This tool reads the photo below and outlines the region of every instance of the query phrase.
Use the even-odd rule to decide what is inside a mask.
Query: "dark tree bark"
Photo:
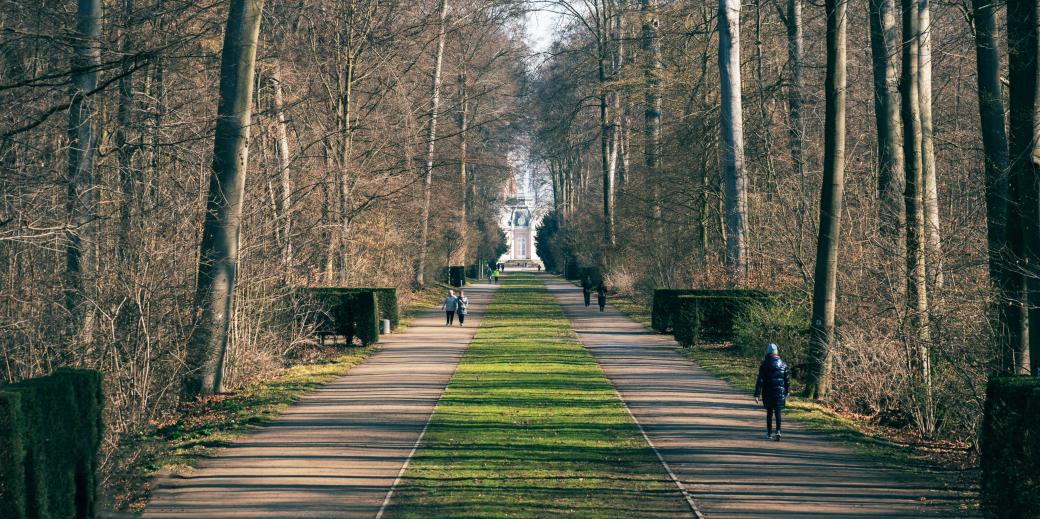
[[[998,30],[995,19],[996,4],[991,0],[973,0],[972,4],[975,30],[978,96],[982,138],[985,157],[985,181],[987,216],[987,235],[990,281],[994,294],[994,315],[993,326],[997,347],[1001,354],[999,372],[1013,373],[1027,369],[1024,364],[1016,365],[1026,348],[1026,338],[1024,309],[1021,305],[1023,278],[1017,270],[1007,268],[1011,257],[1007,239],[1007,232],[1009,220],[1008,185],[1009,152],[1003,101],[1000,84],[1000,63]]]
[[[784,20],[787,31],[788,47],[788,59],[790,70],[788,101],[789,116],[790,120],[789,138],[793,165],[800,179],[804,179],[805,167],[803,152],[803,142],[805,130],[802,114],[803,92],[802,76],[803,60],[803,29],[801,0],[788,0],[787,13]]]
[[[250,129],[256,50],[264,0],[232,0],[228,17],[221,59],[219,99],[214,144],[214,151],[201,245],[195,305],[197,320],[188,343],[187,372],[182,391],[183,398],[219,393],[222,389],[222,374],[233,304],[243,197],[248,161],[248,144]]]
[[[812,316],[810,326],[810,368],[805,394],[815,399],[825,398],[831,389],[830,370],[832,360],[831,349],[834,338],[834,324],[836,305],[837,254],[840,237],[840,221],[844,190],[844,174],[846,70],[846,12],[847,0],[826,0],[825,8],[827,16],[827,64],[825,84],[824,177],[821,193],[820,226],[817,248]]]
[[[70,332],[86,342],[93,332],[97,283],[99,234],[97,216],[98,194],[94,163],[97,143],[93,128],[96,110],[95,100],[89,96],[97,86],[97,68],[100,62],[100,23],[102,12],[100,0],[79,0],[77,12],[77,28],[72,42],[75,52],[73,63],[71,102],[67,132],[68,140],[68,185],[67,208],[69,227],[66,233],[66,308],[70,315]]]
[[[1036,103],[1040,99],[1037,61],[1040,44],[1038,29],[1040,3],[1036,0],[1009,0],[1007,4],[1009,60],[1009,140],[1011,188],[1010,194],[1012,217],[1008,229],[1008,241],[1016,263],[1010,267],[1024,274],[1026,287],[1025,305],[1028,310],[1028,349],[1016,352],[1015,366],[1028,366],[1031,373],[1040,377],[1040,276],[1038,265],[1040,258],[1040,164],[1040,144],[1037,139],[1038,121]]]
[[[656,33],[660,23],[656,15],[656,0],[641,0],[642,32],[642,47],[644,54],[645,111],[644,118],[644,160],[651,204],[652,229],[655,237],[659,237],[661,233],[661,216],[660,195],[658,187],[659,177],[659,160],[661,145],[661,113],[662,105],[660,93],[660,73],[661,67],[659,45]]]
[[[899,52],[895,2],[891,0],[871,0],[869,5],[870,31],[873,68],[875,117],[877,130],[878,154],[879,231],[884,252],[892,261],[894,279],[902,280],[905,263],[905,237],[903,233],[906,220],[903,196],[905,174],[898,87],[899,74],[898,61]]]

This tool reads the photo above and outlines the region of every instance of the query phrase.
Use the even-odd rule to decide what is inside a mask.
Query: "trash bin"
[[[380,334],[391,334],[391,321],[388,319],[381,319],[381,329]]]

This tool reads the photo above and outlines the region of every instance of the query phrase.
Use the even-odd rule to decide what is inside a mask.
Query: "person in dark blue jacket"
[[[765,407],[767,414],[766,420],[767,430],[766,438],[781,441],[781,411],[785,405],[790,386],[790,370],[786,363],[779,357],[777,344],[770,343],[767,348],[767,353],[760,366],[754,395],[756,403],[760,402]],[[772,422],[774,415],[776,420],[775,437],[773,433]]]

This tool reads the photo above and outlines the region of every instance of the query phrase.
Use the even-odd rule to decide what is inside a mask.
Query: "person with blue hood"
[[[767,353],[760,366],[756,383],[754,395],[756,403],[760,402],[765,407],[767,415],[766,419],[767,427],[766,439],[781,440],[781,411],[785,405],[790,386],[790,370],[787,364],[779,357],[777,344],[771,343],[767,347]],[[775,436],[774,437],[772,424],[774,415],[776,422]]]

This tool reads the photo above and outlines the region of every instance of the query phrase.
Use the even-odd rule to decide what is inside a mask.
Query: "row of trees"
[[[981,387],[991,373],[1024,373],[1040,371],[1040,315],[1029,318],[1040,306],[1034,241],[1040,240],[1037,189],[1040,184],[1040,150],[1036,133],[1037,1],[1009,1],[1006,15],[999,4],[986,0],[963,5],[934,5],[926,0],[826,1],[822,9],[804,8],[801,1],[754,1],[744,13],[740,2],[672,2],[596,0],[571,13],[569,27],[537,74],[537,147],[554,192],[554,240],[542,247],[557,261],[568,256],[604,266],[620,289],[639,291],[658,286],[756,286],[784,291],[790,304],[804,309],[811,363],[800,368],[808,395],[897,424],[913,424],[928,434],[944,429],[969,438],[980,415]],[[601,226],[602,240],[578,232],[585,226]],[[1000,35],[1005,18],[1008,54],[1005,66]],[[973,403],[965,408],[942,403],[949,398]],[[866,374],[865,369],[887,373],[887,382]],[[589,195],[602,188],[602,202]]]
[[[523,126],[516,123],[524,84],[526,52],[517,15],[509,5],[474,1],[402,2],[394,0],[283,1],[239,0],[213,4],[181,0],[82,0],[72,7],[62,1],[0,2],[0,105],[6,108],[0,118],[0,381],[11,382],[67,365],[95,367],[107,372],[111,441],[169,413],[179,400],[239,386],[305,354],[308,336],[285,306],[291,288],[306,285],[387,285],[407,289],[430,282],[447,263],[469,263],[492,256],[502,243],[496,204]]]

